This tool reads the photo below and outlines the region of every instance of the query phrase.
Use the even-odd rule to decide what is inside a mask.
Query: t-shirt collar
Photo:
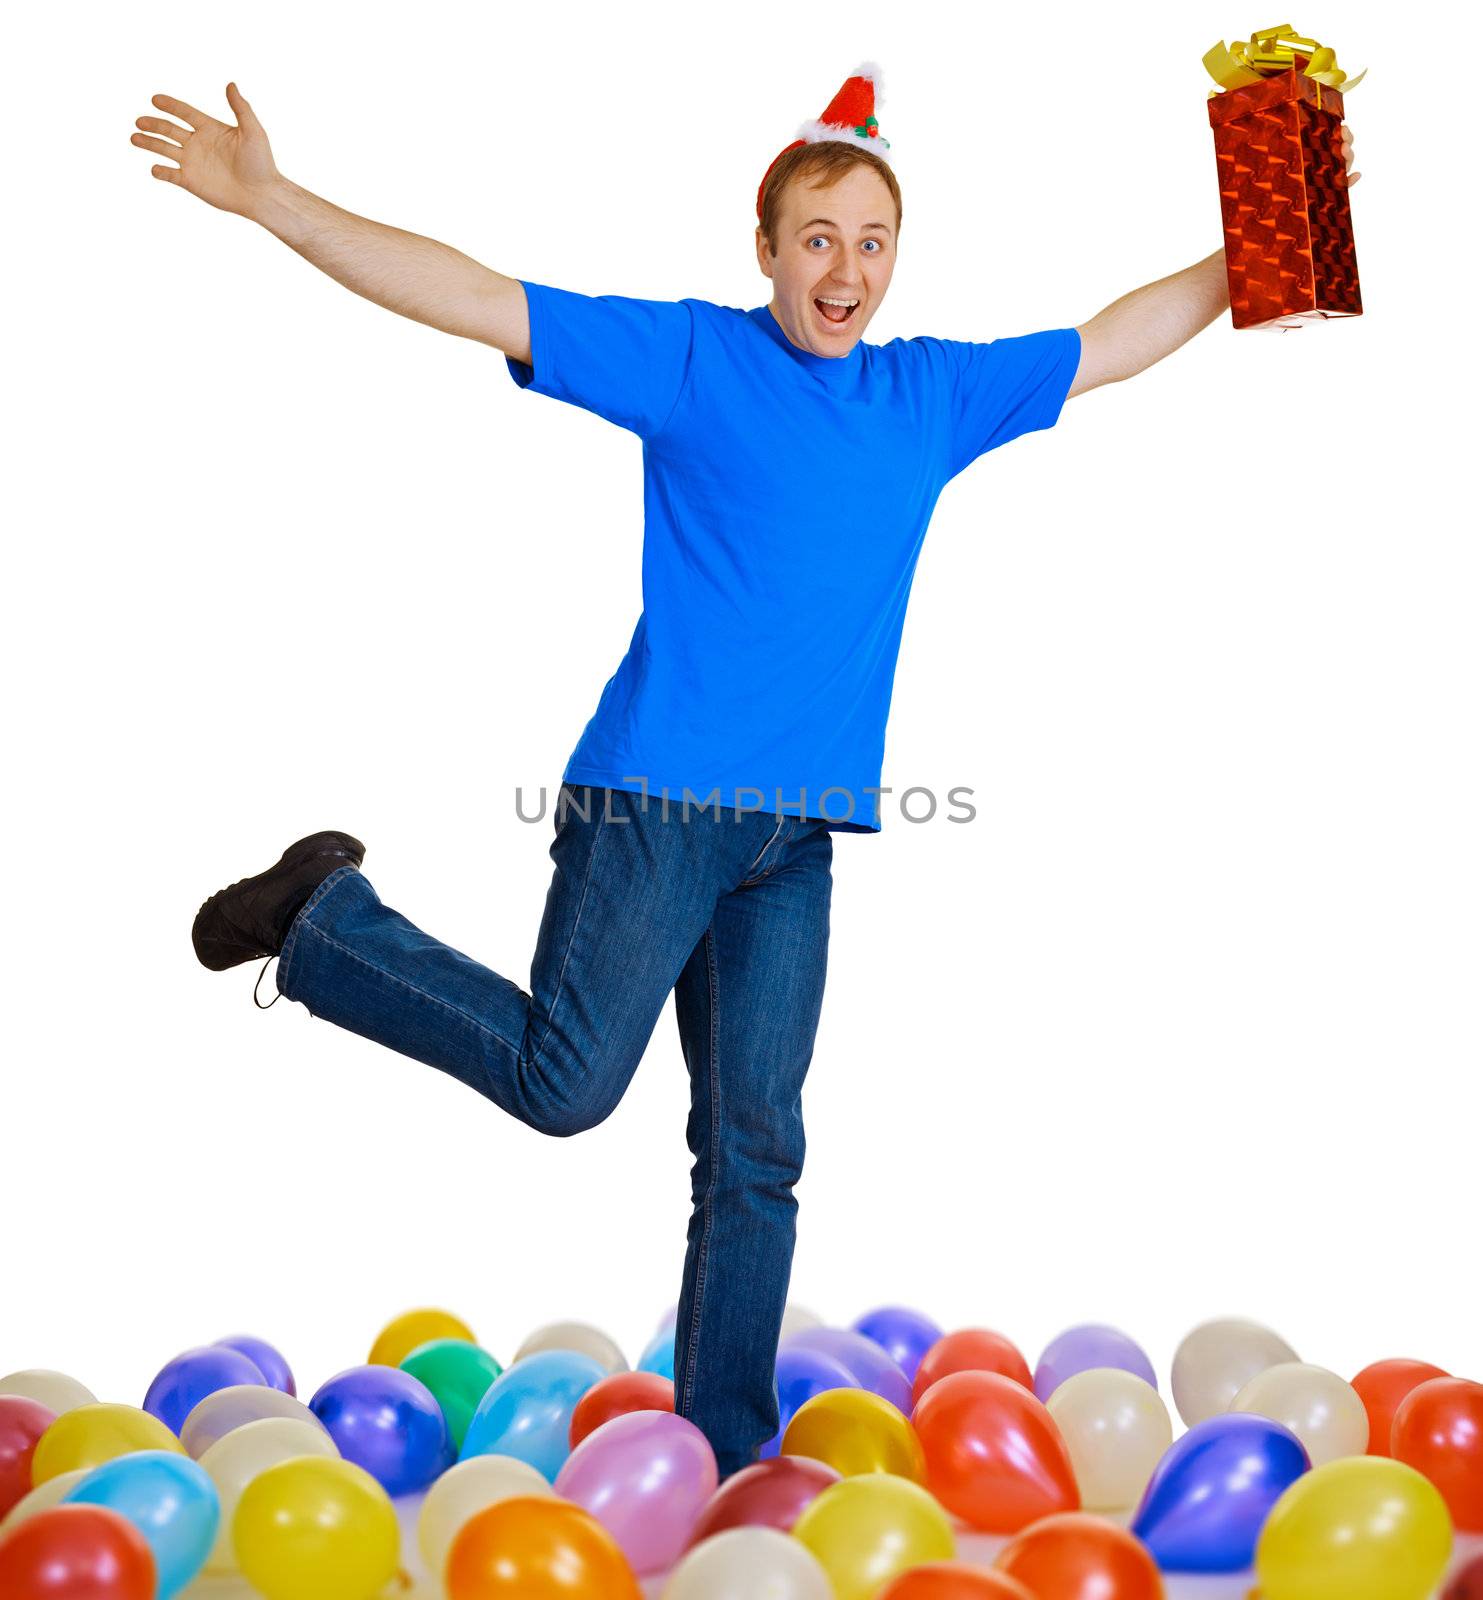
[[[769,304],[752,309],[748,314],[761,328],[803,368],[826,382],[848,382],[853,380],[860,367],[862,341],[857,340],[847,356],[835,357],[823,356],[799,347],[792,342],[776,318]]]

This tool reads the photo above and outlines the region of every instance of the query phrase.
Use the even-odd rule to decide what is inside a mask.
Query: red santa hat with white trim
[[[818,118],[800,126],[797,137],[769,165],[758,190],[756,209],[760,221],[767,177],[782,155],[804,144],[832,140],[857,144],[890,165],[889,142],[880,136],[875,113],[883,98],[880,67],[866,62],[853,72]]]

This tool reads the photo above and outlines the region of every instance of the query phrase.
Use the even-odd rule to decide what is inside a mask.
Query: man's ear
[[[759,224],[756,230],[755,236],[758,261],[760,270],[765,277],[771,280],[772,274],[771,263],[772,259],[765,234]]]

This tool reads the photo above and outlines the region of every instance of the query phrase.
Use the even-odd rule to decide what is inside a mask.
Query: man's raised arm
[[[531,362],[530,337],[525,294],[519,281],[495,272],[446,244],[347,212],[284,178],[276,168],[264,129],[233,82],[225,90],[238,126],[223,123],[187,104],[164,95],[153,95],[151,103],[180,120],[184,127],[157,117],[140,117],[130,142],[180,163],[178,167],[154,166],[152,175],[183,188],[212,205],[257,222],[335,280],[378,305],[443,331],[489,344],[519,362]]]

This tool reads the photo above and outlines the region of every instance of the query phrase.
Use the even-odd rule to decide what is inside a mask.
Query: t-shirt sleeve
[[[505,357],[515,384],[586,409],[647,439],[659,433],[672,414],[688,378],[693,344],[693,311],[688,303],[613,296],[589,296],[521,280],[527,299],[532,360],[529,364]]]
[[[981,455],[1021,435],[1052,427],[1057,421],[1080,363],[1081,337],[1075,326],[980,342],[941,341],[949,355],[953,380],[949,476],[955,475]]]

